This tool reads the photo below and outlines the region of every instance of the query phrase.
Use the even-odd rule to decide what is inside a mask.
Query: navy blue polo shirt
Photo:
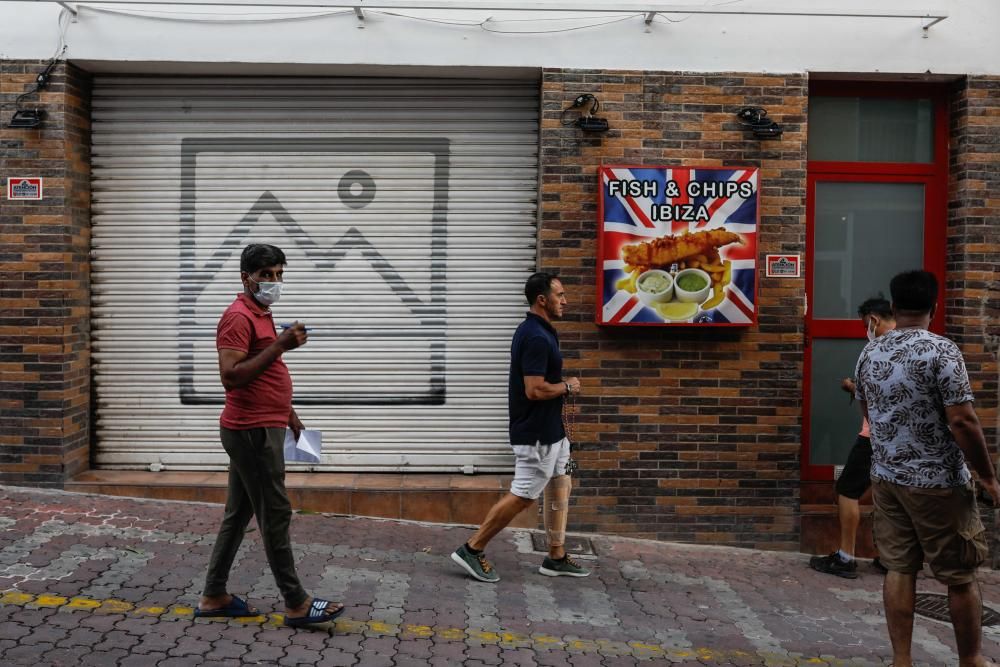
[[[525,391],[524,376],[543,376],[546,382],[554,384],[562,382],[562,358],[556,331],[549,322],[534,313],[528,312],[525,320],[517,327],[512,342],[508,389],[509,409],[509,432],[511,445],[554,444],[565,437],[562,415],[563,396],[547,400],[528,400]]]

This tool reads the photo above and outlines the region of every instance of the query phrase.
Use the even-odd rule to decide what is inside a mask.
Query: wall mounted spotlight
[[[773,121],[767,118],[767,111],[759,107],[743,107],[735,114],[745,128],[753,131],[754,138],[763,139],[767,139],[780,138],[783,132],[783,128]]]
[[[45,110],[41,108],[32,108],[28,109],[22,108],[22,100],[46,88],[51,79],[53,70],[58,62],[58,58],[67,51],[65,44],[62,49],[47,65],[44,70],[36,76],[34,88],[18,96],[15,101],[15,112],[8,123],[8,128],[35,128],[40,127],[45,116]]]
[[[46,112],[42,109],[20,109],[15,111],[8,124],[8,128],[36,128],[40,126]]]
[[[575,125],[585,132],[601,133],[609,131],[609,124],[607,119],[592,115],[599,110],[599,102],[593,94],[581,94],[575,98],[571,106],[564,110],[561,115],[561,123],[565,126]],[[567,113],[575,109],[581,109],[580,114],[577,118],[567,121]],[[589,110],[582,110],[589,104]]]

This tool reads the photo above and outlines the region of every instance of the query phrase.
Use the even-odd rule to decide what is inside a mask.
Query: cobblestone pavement
[[[241,621],[194,619],[193,615],[222,508],[205,504],[142,500],[0,487],[0,665],[138,665],[149,667],[220,665],[361,665],[365,666],[596,665],[887,665],[889,652],[880,596],[881,577],[864,564],[861,577],[853,582],[811,572],[805,555],[682,545],[592,536],[597,558],[586,562],[595,574],[588,579],[548,578],[536,573],[543,555],[534,552],[528,531],[506,530],[488,551],[503,579],[496,586],[471,581],[447,557],[469,534],[468,528],[299,513],[292,523],[302,578],[309,591],[349,605],[335,626],[319,630],[295,630],[282,626],[281,608],[256,531],[249,533],[232,572],[230,591],[247,597],[267,615]],[[950,625],[917,616],[915,654],[923,665],[957,665]],[[1000,602],[1000,574],[982,571],[984,600],[996,609]],[[1000,656],[1000,629],[987,628],[985,642],[989,656]],[[920,591],[943,592],[933,580],[921,579]]]

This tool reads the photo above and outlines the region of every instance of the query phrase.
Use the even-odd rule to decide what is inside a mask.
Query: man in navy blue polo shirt
[[[567,555],[564,548],[571,483],[567,468],[570,457],[570,446],[562,420],[563,396],[580,392],[579,378],[562,378],[562,360],[557,333],[551,322],[562,318],[566,303],[565,290],[555,274],[535,273],[526,282],[525,293],[530,309],[516,331],[512,340],[508,390],[510,440],[515,456],[515,473],[510,492],[492,507],[478,531],[450,557],[476,580],[492,583],[499,581],[499,576],[484,555],[487,543],[544,492],[544,514],[550,555],[545,558],[538,572],[548,576],[587,577],[590,573]]]

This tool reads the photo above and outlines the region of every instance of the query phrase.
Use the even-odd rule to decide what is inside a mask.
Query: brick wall
[[[42,128],[29,130],[6,128],[13,110],[6,108],[19,94],[32,89],[37,74],[44,69],[46,62],[4,61],[0,64],[0,99],[5,107],[0,114],[0,148],[4,155],[1,174],[5,189],[8,176],[40,176],[45,179],[43,201],[9,202],[4,194],[0,208],[0,379],[0,483],[60,487],[65,480],[88,466],[90,397],[89,316],[89,78],[75,67],[61,63],[45,91],[25,99],[25,107],[42,106],[47,114]]]
[[[600,329],[593,324],[596,256],[596,168],[602,163],[701,166],[758,166],[761,170],[760,252],[803,253],[805,249],[806,82],[803,76],[559,70],[543,71],[542,116],[540,267],[561,272],[573,302],[560,328],[568,367],[582,375],[585,391],[576,422],[580,462],[571,528],[661,539],[788,549],[799,548],[799,473],[804,286],[802,280],[759,280],[759,326],[746,329]],[[0,483],[58,486],[87,465],[89,448],[89,78],[73,66],[59,66],[49,90],[31,99],[49,112],[40,130],[8,130],[9,108],[0,113],[3,179],[14,174],[45,177],[45,201],[0,204]],[[952,96],[947,305],[947,332],[963,346],[976,392],[979,411],[992,443],[997,437],[998,350],[1000,345],[1000,246],[994,230],[1000,229],[1000,77],[973,77],[955,86]],[[613,130],[597,137],[561,125],[559,115],[579,93],[595,93]],[[746,104],[764,106],[786,131],[780,140],[756,141],[738,125],[733,112]],[[44,62],[0,62],[0,102],[8,103],[31,86]]]
[[[758,304],[759,326],[746,329],[599,329],[593,324],[596,256],[596,169],[602,162],[656,165],[713,166],[758,166],[761,170],[760,253],[805,253],[806,81],[803,76],[743,74],[698,75],[663,72],[611,72],[549,69],[543,72],[542,95],[541,268],[559,270],[572,300],[567,319],[560,327],[567,368],[581,371],[584,387],[577,427],[580,462],[570,528],[660,539],[797,550],[804,281],[761,279]],[[560,124],[560,114],[578,93],[595,93],[613,129],[604,136],[590,136]],[[740,128],[733,114],[744,105],[763,106],[786,130],[781,140],[759,141]]]
[[[1000,176],[1000,77],[971,77],[958,83],[952,91],[950,117],[951,127],[946,304],[946,333],[961,346],[973,384],[977,410],[991,445],[997,447],[998,425],[998,371],[997,356],[1000,351]]]

